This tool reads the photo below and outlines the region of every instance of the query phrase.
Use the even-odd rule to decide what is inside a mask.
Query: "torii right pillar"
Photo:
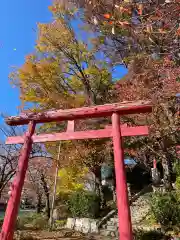
[[[124,160],[124,153],[122,141],[120,122],[120,115],[117,113],[113,113],[112,118],[112,132],[114,151],[115,170],[116,178],[116,184],[117,204],[118,209],[119,229],[119,235],[121,240],[133,240],[132,227],[130,209],[129,205],[128,192],[126,180],[126,174]]]

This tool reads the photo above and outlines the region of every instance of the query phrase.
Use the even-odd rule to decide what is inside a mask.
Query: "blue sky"
[[[18,89],[12,87],[8,79],[8,76],[11,71],[13,66],[20,66],[24,61],[25,56],[33,51],[34,46],[36,38],[36,34],[37,24],[39,22],[49,22],[51,19],[51,14],[48,9],[48,6],[51,5],[51,0],[4,0],[1,4],[0,25],[1,29],[0,34],[0,63],[1,94],[0,109],[0,113],[4,113],[10,115],[16,115],[18,112],[18,107],[20,104],[18,93]],[[114,73],[114,78],[119,78],[127,71],[121,67],[116,69]]]
[[[17,114],[17,106],[20,104],[18,94],[18,90],[13,88],[9,83],[8,76],[12,66],[19,66],[23,64],[25,55],[32,52],[33,48],[36,38],[36,33],[32,30],[36,28],[38,22],[48,22],[51,18],[51,14],[48,10],[48,6],[52,4],[50,0],[6,0],[1,2],[0,25],[0,71],[1,91],[0,112],[8,114]]]
[[[36,35],[37,23],[41,22],[45,23],[51,21],[51,14],[48,9],[48,6],[51,5],[51,0],[5,0],[1,2],[0,25],[0,72],[1,90],[0,113],[10,115],[14,115],[18,114],[18,106],[20,105],[18,89],[12,87],[9,81],[8,76],[11,71],[13,66],[19,66],[23,64],[25,56],[33,51],[36,39]],[[120,66],[121,67],[117,67],[113,74],[114,79],[118,79],[124,75],[128,71]],[[0,117],[0,124],[4,123]]]

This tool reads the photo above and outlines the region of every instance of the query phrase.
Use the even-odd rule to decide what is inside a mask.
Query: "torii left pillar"
[[[1,240],[12,240],[13,238],[14,229],[16,221],[16,219],[19,208],[20,199],[26,173],[28,166],[28,161],[29,157],[32,147],[32,135],[34,134],[35,128],[35,124],[34,122],[30,122],[28,126],[28,129],[25,135],[24,142],[24,144],[21,150],[20,156],[19,158],[17,171],[15,179],[13,182],[11,194],[7,207],[8,211],[6,213],[3,224],[1,232]]]

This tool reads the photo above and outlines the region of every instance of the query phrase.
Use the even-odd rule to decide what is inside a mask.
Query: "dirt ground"
[[[94,235],[84,235],[80,233],[70,231],[66,230],[62,230],[60,231],[55,231],[57,232],[51,231],[53,232],[43,231],[20,231],[16,232],[15,236],[15,240],[36,240],[42,240],[40,239],[47,240],[59,240],[57,239],[64,240],[111,240],[112,238],[100,236]]]

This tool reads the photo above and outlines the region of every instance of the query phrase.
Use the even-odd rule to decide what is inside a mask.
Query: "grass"
[[[21,210],[20,208],[18,215],[19,216],[21,216],[32,213],[32,211],[35,211],[33,210]],[[0,211],[0,220],[3,220],[5,215],[5,211]]]

